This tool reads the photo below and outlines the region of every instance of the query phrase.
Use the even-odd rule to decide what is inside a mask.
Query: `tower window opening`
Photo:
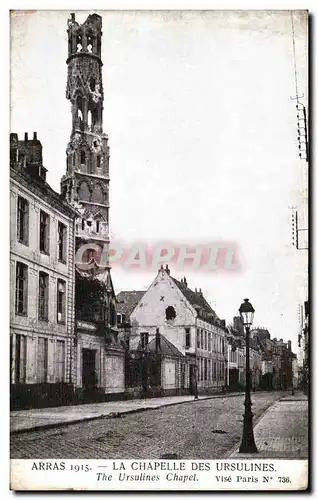
[[[85,221],[86,220],[82,219],[81,224],[82,230],[85,230]]]
[[[92,125],[92,113],[89,109],[88,114],[88,120],[87,124],[88,122],[88,125],[89,129]]]
[[[97,157],[97,168],[100,168],[101,166],[101,158],[99,154]]]
[[[94,109],[92,112],[92,124],[93,126],[97,123],[98,119],[98,114],[97,109]]]
[[[78,36],[77,39],[77,43],[76,48],[77,46],[77,52],[81,52],[82,50],[82,40],[81,36]]]
[[[99,233],[100,231],[100,221],[97,220],[96,223],[96,232]]]
[[[81,96],[79,95],[76,100],[77,111],[77,115],[80,119],[81,122],[83,119],[83,101]]]
[[[90,83],[90,87],[91,91],[95,91],[96,87],[96,79],[92,77],[91,76]]]
[[[80,160],[81,160],[81,164],[85,164],[86,162],[86,156],[85,151],[81,151],[81,155]]]
[[[88,52],[92,53],[93,44],[93,40],[91,36],[87,36],[87,48]]]
[[[73,167],[75,165],[76,161],[76,156],[74,152],[73,154],[72,161]]]

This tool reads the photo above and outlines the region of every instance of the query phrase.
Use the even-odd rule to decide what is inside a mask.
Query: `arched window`
[[[92,202],[99,203],[103,204],[105,199],[105,195],[103,190],[101,186],[98,184],[97,184],[94,189],[92,195]]]
[[[83,165],[87,164],[86,163],[86,155],[85,151],[82,150],[80,156],[80,163]]]
[[[82,96],[78,95],[76,99],[77,111],[77,115],[80,119],[82,122],[83,118],[83,101]]]
[[[91,77],[90,80],[90,87],[91,91],[95,91],[96,85],[96,79],[93,77]]]
[[[80,186],[79,193],[79,199],[85,201],[90,201],[90,192],[88,186],[86,182],[82,182]]]
[[[92,114],[91,110],[88,110],[87,121],[88,127],[91,128],[92,124]]]
[[[91,53],[92,53],[93,45],[93,40],[91,35],[88,35],[87,38],[87,51]]]
[[[77,52],[81,52],[82,50],[82,38],[81,36],[77,36],[77,41],[76,39],[77,45]]]

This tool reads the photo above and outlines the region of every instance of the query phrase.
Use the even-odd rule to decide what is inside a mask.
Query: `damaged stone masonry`
[[[244,387],[245,345],[243,328],[236,317],[229,327],[217,315],[200,290],[190,288],[185,277],[180,280],[173,277],[168,267],[161,267],[147,291],[121,291],[116,298],[109,265],[102,269],[97,266],[86,271],[75,268],[75,255],[78,248],[87,243],[96,244],[105,249],[109,243],[109,155],[108,136],[103,130],[102,33],[102,18],[96,14],[89,15],[84,24],[79,24],[72,13],[67,26],[68,40],[66,97],[71,103],[72,125],[66,152],[66,171],[61,180],[61,195],[54,191],[46,181],[47,170],[43,164],[42,145],[35,133],[29,140],[28,133],[21,141],[15,133],[10,134],[10,186],[11,190],[10,259],[11,274],[10,353],[11,409],[39,407],[162,395],[205,394]],[[259,328],[252,332],[252,367],[254,387],[287,388],[293,384],[291,367],[294,356],[289,345],[282,340],[271,339],[268,330]],[[91,262],[95,255],[87,250],[83,261]]]

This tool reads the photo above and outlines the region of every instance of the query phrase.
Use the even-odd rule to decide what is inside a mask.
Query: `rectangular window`
[[[44,320],[48,320],[48,313],[49,291],[49,278],[48,274],[45,273],[40,271],[39,274],[39,297],[38,295],[39,308],[38,315],[39,319]]]
[[[29,205],[28,201],[23,198],[19,196],[18,198],[17,215],[17,238],[19,242],[28,245],[29,225]]]
[[[205,343],[205,347],[204,347],[206,351],[208,349],[207,340],[207,331],[205,331],[204,334]]]
[[[37,362],[37,382],[39,383],[43,383],[47,382],[47,378],[48,358],[48,339],[40,337],[38,339]]]
[[[211,352],[211,332],[209,332],[208,335],[208,351]]]
[[[203,362],[203,358],[200,358],[200,379],[202,382],[204,374]]]
[[[213,371],[212,374],[214,382],[216,379],[216,363],[214,360],[212,363],[212,367]]]
[[[208,379],[207,370],[207,360],[208,359],[204,358],[204,380],[206,381]]]
[[[16,262],[16,299],[15,308],[16,314],[27,315],[27,310],[28,288],[28,267],[24,264],[20,262]]]
[[[15,383],[25,383],[26,379],[26,350],[27,342],[26,344],[27,337],[23,335],[16,335],[15,341]]]
[[[204,336],[203,329],[201,329],[201,335],[200,333],[201,337],[201,349],[204,349]]]
[[[56,382],[64,382],[65,380],[65,342],[60,340],[57,340],[56,345]]]
[[[58,279],[57,284],[57,322],[64,323],[65,321],[65,310],[66,296],[65,291],[66,285],[65,281]]]
[[[49,241],[50,223],[50,219],[48,214],[41,210],[40,213],[40,251],[44,253],[49,254]]]
[[[208,379],[210,382],[211,378],[211,361],[209,358],[208,363]]]
[[[190,348],[191,344],[191,341],[190,328],[185,328],[185,342],[186,348]]]
[[[149,341],[149,333],[147,332],[141,332],[140,335],[140,343],[141,349],[145,349],[145,348]]]
[[[66,246],[67,230],[66,226],[62,223],[58,221],[58,260],[62,262],[66,262]]]
[[[197,347],[200,348],[200,331],[198,327],[197,330]]]

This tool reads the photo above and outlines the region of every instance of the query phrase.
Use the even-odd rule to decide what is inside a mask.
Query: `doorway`
[[[85,390],[89,391],[93,390],[97,387],[98,379],[97,381],[96,364],[96,351],[94,350],[82,348],[82,385]]]
[[[197,382],[196,369],[196,365],[191,364],[190,367],[189,379],[190,385],[190,394],[192,395],[196,395],[197,391]]]

